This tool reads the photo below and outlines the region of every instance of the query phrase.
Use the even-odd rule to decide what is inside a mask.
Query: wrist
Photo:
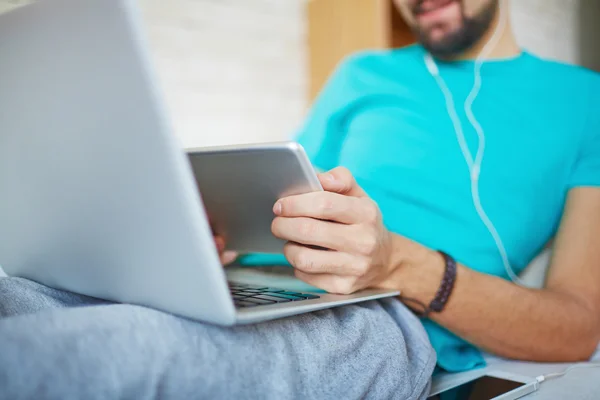
[[[401,295],[416,299],[425,304],[429,304],[435,298],[436,294],[444,275],[445,267],[445,258],[438,252],[430,249],[418,243],[399,235],[394,235],[393,257],[391,257],[393,276],[394,288],[401,291]]]

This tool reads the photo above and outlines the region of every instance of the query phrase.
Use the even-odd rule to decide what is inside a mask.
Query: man
[[[499,1],[396,0],[397,5],[423,45],[386,53],[364,53],[343,62],[317,101],[299,138],[318,167],[326,170],[341,164],[349,170],[334,169],[323,182],[329,192],[282,199],[276,206],[275,235],[290,241],[285,252],[300,279],[332,292],[348,293],[370,286],[399,289],[407,305],[422,313],[446,284],[444,256],[433,250],[444,250],[460,262],[442,312],[431,312],[423,322],[438,356],[438,365],[448,371],[460,371],[484,364],[478,348],[509,358],[537,361],[577,361],[589,359],[600,341],[600,166],[600,76],[583,69],[545,61],[519,49],[511,30],[501,28]],[[520,272],[553,237],[553,256],[547,280],[542,290],[524,288],[507,280],[512,271]],[[468,107],[462,107],[474,85],[475,60],[488,43],[488,58],[481,68],[482,88],[472,108],[476,123],[469,122]],[[478,181],[471,177],[478,147],[477,121],[486,143]],[[458,137],[463,132],[472,159],[462,153]],[[510,266],[503,266],[502,251],[507,251]],[[438,58],[428,69],[428,53]],[[454,124],[452,113],[459,114],[458,126]],[[330,250],[315,250],[316,245]]]
[[[333,292],[350,292],[368,286],[396,288],[406,297],[428,306],[435,296],[444,272],[444,257],[432,250],[444,250],[459,260],[456,282],[443,312],[434,312],[424,322],[441,367],[454,372],[483,364],[480,354],[472,345],[505,357],[538,361],[576,361],[588,359],[600,341],[600,181],[600,76],[585,70],[542,60],[520,49],[508,27],[493,37],[499,22],[498,1],[396,0],[397,5],[423,45],[388,53],[366,53],[344,61],[317,101],[300,138],[318,167],[326,169],[342,164],[356,177],[356,183],[347,171],[335,170],[328,189],[342,193],[305,196],[281,200],[273,232],[293,242],[285,252],[301,279]],[[496,42],[481,70],[482,88],[472,108],[485,133],[485,153],[479,177],[480,200],[503,242],[513,268],[518,272],[554,237],[552,262],[544,288],[536,291],[508,282],[499,249],[475,207],[469,169],[461,153],[443,85],[448,84],[473,159],[479,145],[478,136],[462,107],[474,84],[475,58],[492,39]],[[433,54],[443,82],[437,81],[427,67],[427,52]],[[323,247],[337,251],[317,251],[301,244]],[[412,307],[419,308],[414,301],[406,301]]]
[[[325,192],[281,199],[274,206],[273,234],[288,241],[284,252],[300,279],[332,292],[347,293],[366,287],[400,288],[403,300],[417,312],[429,314],[423,321],[441,368],[451,371],[466,370],[483,364],[478,348],[508,357],[544,361],[571,361],[588,359],[600,339],[600,248],[596,242],[600,229],[600,116],[593,108],[600,94],[600,77],[584,70],[541,60],[519,49],[509,28],[493,36],[502,19],[497,0],[397,0],[397,5],[423,45],[391,52],[360,54],[342,63],[320,96],[298,138],[318,168],[331,171],[320,176]],[[78,397],[219,397],[420,398],[426,396],[434,358],[418,322],[398,300],[377,301],[243,328],[222,329],[131,306],[105,304],[18,280],[0,279],[0,315],[13,315],[0,322],[0,387],[14,396]],[[449,99],[462,106],[473,86],[475,59],[491,38],[494,44],[481,71],[483,86],[472,108],[485,133],[485,155],[479,172],[473,173],[479,145],[477,132],[460,106],[455,108],[471,159],[461,152]],[[554,256],[544,290],[527,289],[508,281],[500,250],[505,250],[512,269],[519,271],[553,238]],[[431,53],[442,85],[425,61]],[[480,215],[479,199],[495,229]]]
[[[396,1],[423,45],[389,53],[362,54],[344,61],[317,101],[300,139],[319,168],[328,169],[340,164],[346,166],[356,178],[356,183],[347,171],[334,170],[328,189],[346,195],[322,194],[281,200],[273,227],[276,235],[292,241],[285,253],[303,280],[333,292],[351,292],[367,286],[399,288],[404,296],[427,306],[435,298],[445,269],[443,257],[433,250],[443,250],[460,260],[455,283],[443,312],[432,312],[424,323],[442,368],[452,371],[468,369],[482,364],[481,356],[474,346],[505,357],[538,361],[576,361],[588,359],[600,341],[600,172],[600,76],[582,69],[542,60],[520,49],[508,28],[492,39],[498,19],[498,1]],[[443,88],[427,68],[427,51],[437,58],[439,73],[451,92],[472,158],[478,149],[478,136],[461,107],[474,84],[474,59],[491,39],[497,41],[481,70],[482,88],[472,108],[485,133],[485,152],[479,176],[480,204],[496,226],[514,271],[521,271],[553,237],[553,256],[547,280],[542,290],[525,288],[507,281],[500,250],[476,210],[468,165],[463,158]],[[318,251],[302,244],[325,247],[336,251]],[[409,306],[421,310],[415,301],[406,301]]]

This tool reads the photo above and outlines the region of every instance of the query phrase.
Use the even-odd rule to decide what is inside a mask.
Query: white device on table
[[[498,400],[515,400],[534,392],[539,388],[539,381],[535,378],[516,375],[500,371],[488,371],[468,381],[447,388],[442,391],[432,387],[429,399],[434,400],[487,400],[491,399]]]
[[[133,0],[44,0],[0,15],[0,57],[2,64],[0,87],[0,262],[8,275],[25,277],[53,287],[104,299],[144,305],[194,319],[226,325],[256,322],[367,300],[396,295],[393,291],[369,290],[347,296],[318,293],[292,293],[270,287],[268,279],[253,287],[244,282],[237,282],[229,287],[216,250],[212,234],[188,158],[173,134],[154,78],[147,46],[142,34],[142,22]]]
[[[271,224],[273,220],[273,206],[278,199],[287,196],[323,190],[312,166],[302,147],[295,142],[242,146],[227,146],[191,149],[187,151],[197,184],[203,195],[203,202],[215,231],[227,237],[227,248],[243,253],[259,252],[264,253],[282,253],[285,242],[273,236],[271,232]]]

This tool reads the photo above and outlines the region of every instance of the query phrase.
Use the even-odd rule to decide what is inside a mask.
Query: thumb
[[[233,251],[224,251],[224,252],[220,254],[220,259],[223,266],[227,266],[227,265],[232,263],[237,259],[238,255],[238,253]]]
[[[356,182],[351,172],[346,167],[338,167],[319,175],[319,179],[324,190],[349,196],[358,197],[367,197],[367,195],[361,187]]]

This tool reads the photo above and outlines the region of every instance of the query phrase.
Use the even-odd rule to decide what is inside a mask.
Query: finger
[[[214,236],[214,239],[217,250],[217,251],[220,255],[225,249],[225,239],[221,236]]]
[[[225,266],[231,263],[237,259],[238,253],[233,251],[224,251],[220,256],[221,263]]]
[[[345,225],[311,218],[299,217],[294,218],[278,217],[273,220],[271,228],[273,235],[286,241],[294,242],[306,245],[322,247],[328,249],[343,251],[349,251],[352,247],[351,241],[355,230],[351,228],[355,225]]]
[[[353,257],[347,253],[310,248],[293,242],[288,242],[284,247],[284,255],[294,268],[303,272],[313,274],[321,274],[326,273],[340,275],[361,276],[367,269],[366,261]]]
[[[361,187],[356,182],[351,172],[346,167],[338,167],[319,175],[319,179],[324,190],[355,197],[366,197],[367,195]]]
[[[343,295],[351,294],[361,289],[356,285],[357,281],[356,277],[343,277],[332,274],[309,274],[295,269],[295,276],[299,279],[311,285],[324,290],[329,293],[338,294],[345,294]]]
[[[312,192],[306,194],[291,196],[283,198],[277,201],[273,207],[273,211],[276,215],[284,217],[307,217],[338,222],[348,224],[357,223],[361,221],[361,213],[360,200],[356,198],[329,192]]]

